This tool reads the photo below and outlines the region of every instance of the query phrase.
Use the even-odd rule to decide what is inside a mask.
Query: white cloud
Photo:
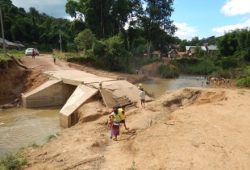
[[[227,1],[221,9],[221,12],[226,15],[229,16],[241,15],[250,13],[250,0],[227,0]]]
[[[178,29],[175,34],[175,35],[181,39],[191,40],[193,37],[197,36],[197,29],[191,26],[190,26],[186,23],[174,23],[174,24]]]
[[[228,25],[214,28],[211,30],[216,33],[217,33],[217,36],[222,35],[227,32],[229,32],[233,30],[239,29],[250,28],[250,19],[246,20],[245,22],[237,24],[232,25]]]
[[[34,7],[40,12],[42,12],[55,17],[62,17],[67,18],[68,16],[65,11],[65,5],[67,1],[68,0],[12,0],[13,4],[18,7],[22,7],[26,9],[27,10],[29,10],[30,7]]]

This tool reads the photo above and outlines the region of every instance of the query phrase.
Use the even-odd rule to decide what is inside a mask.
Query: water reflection
[[[36,109],[14,108],[15,109],[0,110],[0,157],[9,152],[13,152],[17,151],[21,147],[25,147],[34,143],[39,144],[43,144],[48,136],[56,133],[60,130],[58,114],[59,112],[59,108]]]

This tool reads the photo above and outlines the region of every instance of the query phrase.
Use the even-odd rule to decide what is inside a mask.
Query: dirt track
[[[82,65],[71,63],[70,63],[63,61],[57,59],[55,64],[54,65],[52,55],[48,54],[41,54],[40,56],[36,56],[35,60],[34,58],[33,60],[30,56],[22,58],[22,61],[24,65],[33,70],[38,70],[42,72],[47,71],[60,70],[75,69],[80,70],[94,74],[100,76],[112,78],[116,79],[121,78],[127,79],[128,81],[133,82],[133,83],[138,82],[146,78],[142,75],[129,74],[123,73],[116,73],[102,70],[98,70],[98,69]]]
[[[50,71],[66,69],[70,69],[70,68],[66,62],[63,62],[59,60],[58,59],[54,65],[53,60],[53,59],[52,55],[48,54],[41,54],[40,56],[36,56],[35,59],[31,59],[33,58],[30,56],[23,57],[22,60],[23,64],[29,68],[37,70],[46,71],[50,70]]]

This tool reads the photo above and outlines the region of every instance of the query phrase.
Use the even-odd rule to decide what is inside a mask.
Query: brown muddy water
[[[165,92],[175,90],[182,88],[189,87],[205,87],[206,85],[206,79],[202,76],[190,76],[182,75],[175,79],[166,79],[152,78],[148,80],[141,82],[144,89],[150,94],[154,97],[158,97],[164,94]]]
[[[54,135],[60,131],[59,120],[59,108],[34,109],[16,108],[12,108],[14,109],[0,110],[0,158],[9,153],[17,152],[21,147],[25,147],[30,146],[34,144],[40,145],[48,141],[47,140],[49,135]]]
[[[15,109],[0,110],[0,158],[7,153],[11,153],[15,152],[22,147],[26,147],[35,144],[41,145],[47,141],[48,136],[53,135],[60,131],[59,120],[59,108],[33,109],[17,108],[13,108]],[[144,89],[155,97],[158,97],[162,95],[167,91],[174,90],[185,87],[200,87],[205,85],[205,81],[204,77],[192,76],[180,76],[179,78],[173,79],[160,79],[156,78],[147,80],[142,82]]]

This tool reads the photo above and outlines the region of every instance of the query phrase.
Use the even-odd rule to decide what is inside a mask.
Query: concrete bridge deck
[[[131,103],[135,103],[139,102],[139,89],[134,85],[130,83],[125,80],[117,80],[109,78],[97,76],[96,75],[77,70],[62,70],[58,71],[50,71],[44,72],[50,76],[50,80],[46,82],[37,88],[27,93],[22,95],[22,98],[24,107],[46,107],[51,106],[64,105],[60,111],[60,123],[62,127],[69,127],[77,122],[77,116],[75,113],[77,109],[94,96],[99,94],[103,98],[104,104],[108,107],[112,107],[120,103],[116,98],[120,98],[122,97],[128,99]]]

